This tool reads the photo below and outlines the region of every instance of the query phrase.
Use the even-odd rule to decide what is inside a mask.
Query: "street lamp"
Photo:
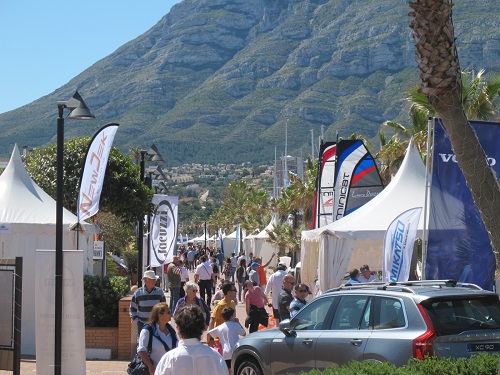
[[[55,275],[55,322],[54,361],[54,374],[61,375],[62,339],[62,315],[63,279],[63,213],[64,179],[63,166],[64,138],[64,121],[63,112],[66,107],[70,112],[67,117],[71,119],[87,120],[96,119],[89,109],[78,92],[77,90],[72,98],[67,101],[58,101],[57,138],[57,167],[56,190],[56,244]]]
[[[137,237],[138,257],[138,264],[137,269],[138,275],[138,287],[142,286],[143,261],[143,239],[144,213],[142,213],[138,219]],[[145,161],[147,155],[147,161],[155,161],[160,162],[165,161],[155,145],[153,143],[149,150],[141,150],[140,171],[140,178],[143,184],[145,182]]]

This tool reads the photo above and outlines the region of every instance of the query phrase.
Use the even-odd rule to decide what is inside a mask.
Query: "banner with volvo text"
[[[155,207],[150,222],[150,237],[149,241],[150,257],[150,267],[158,267],[173,260],[174,252],[176,248],[176,244],[178,224],[178,197],[165,195],[155,194],[153,197],[152,202]]]
[[[91,141],[87,151],[80,181],[80,191],[78,196],[77,213],[78,221],[80,222],[92,216],[98,212],[99,208],[99,202],[109,155],[116,132],[118,128],[119,124],[115,123],[111,123],[104,126],[96,133]]]
[[[410,273],[412,255],[422,208],[419,207],[408,210],[399,215],[390,225],[386,232],[384,240],[383,277],[383,281],[387,282],[408,281]]]
[[[456,160],[454,151],[440,119],[435,119],[432,176],[432,181],[430,192],[429,231],[427,253],[425,261],[425,279],[453,279],[460,282],[474,283],[485,289],[493,290],[495,269],[495,256],[485,227],[477,207],[467,186],[462,172]],[[470,122],[486,155],[489,164],[498,177],[500,175],[500,149],[498,145],[500,141],[500,123],[474,120]],[[498,205],[500,202],[490,202]]]

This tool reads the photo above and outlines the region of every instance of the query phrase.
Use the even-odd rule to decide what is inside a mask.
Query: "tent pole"
[[[433,145],[433,136],[434,132],[435,120],[433,117],[429,117],[428,122],[427,150],[426,164],[425,187],[424,212],[424,228],[422,248],[422,274],[421,279],[425,280],[426,263],[428,243],[428,232],[429,222],[428,203],[430,191],[430,178],[432,177],[431,142]]]

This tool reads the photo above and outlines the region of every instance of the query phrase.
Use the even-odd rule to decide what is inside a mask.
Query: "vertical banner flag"
[[[98,212],[99,208],[99,202],[110,150],[119,124],[115,123],[111,123],[104,126],[96,133],[91,141],[87,151],[80,181],[80,191],[78,196],[77,213],[78,221],[80,222],[92,216]]]
[[[156,194],[153,197],[152,202],[155,206],[150,222],[150,265],[152,267],[158,267],[166,263],[172,262],[176,245],[178,220],[178,197]]]
[[[430,192],[429,229],[427,252],[425,263],[425,279],[453,279],[458,281],[476,284],[487,290],[493,290],[495,271],[495,256],[485,226],[457,161],[449,139],[440,119],[435,119],[433,152],[432,181]],[[484,151],[488,162],[497,177],[500,176],[500,149],[498,145],[500,141],[500,123],[474,120],[469,122],[474,130]],[[498,201],[490,204],[500,204]]]
[[[234,251],[237,256],[239,256],[240,250],[240,225],[238,224],[236,231],[236,240],[234,246]]]
[[[226,257],[225,252],[224,254],[223,239],[223,233],[222,229],[219,229],[219,238],[220,246],[220,250],[224,256],[225,257]]]
[[[311,229],[315,229],[329,224],[333,222],[333,202],[334,192],[335,172],[336,142],[326,142],[321,144],[318,162],[318,173],[316,179],[316,183],[314,195],[313,210]]]
[[[333,210],[333,221],[336,221],[351,213],[378,195],[384,188],[375,161],[361,140],[342,140],[337,145],[337,155],[335,175]]]
[[[410,271],[412,255],[422,208],[418,207],[406,211],[399,215],[389,226],[385,235],[383,249],[384,249],[383,270],[383,281],[387,282],[408,281]]]

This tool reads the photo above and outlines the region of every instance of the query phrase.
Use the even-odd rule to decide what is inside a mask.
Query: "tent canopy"
[[[364,264],[368,264],[372,270],[378,271],[382,270],[383,254],[383,242],[385,233],[391,222],[406,210],[417,207],[424,207],[425,197],[426,172],[425,167],[415,146],[411,141],[404,160],[397,174],[386,188],[376,197],[352,213],[329,225],[308,231],[303,231],[301,245],[302,279],[311,285],[318,276],[320,283],[320,289],[323,291],[340,285],[347,270],[351,268],[357,268]],[[421,215],[418,227],[420,237],[423,233],[425,215]]]
[[[25,168],[16,144],[9,163],[0,177],[0,224],[2,229],[0,233],[0,245],[2,249],[2,257],[8,258],[23,257],[22,326],[21,353],[27,355],[35,355],[35,313],[36,309],[35,300],[37,266],[35,262],[37,249],[50,250],[55,248],[56,201],[41,189],[31,178]],[[77,236],[79,236],[78,243],[78,248],[84,252],[83,272],[90,275],[93,271],[93,236],[95,232],[94,224],[81,223],[84,230],[78,233],[71,229],[78,221],[76,216],[64,208],[63,213],[63,250],[77,250]]]

